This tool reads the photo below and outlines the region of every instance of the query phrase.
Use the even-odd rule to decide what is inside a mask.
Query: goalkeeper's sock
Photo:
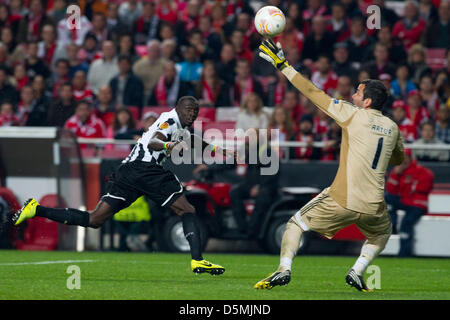
[[[189,242],[191,254],[192,259],[197,260],[203,260],[201,246],[200,231],[199,233],[198,223],[196,220],[196,216],[192,213],[184,213],[181,217],[184,233],[187,240]]]
[[[297,253],[299,248],[301,238],[303,232],[301,228],[296,224],[292,218],[291,218],[286,225],[285,231],[283,235],[281,247],[280,258],[280,264],[277,270],[281,272],[286,270],[290,271],[293,259]]]
[[[357,275],[362,276],[364,272],[367,268],[368,266],[375,258],[381,250],[379,246],[374,244],[370,244],[366,241],[363,246],[361,250],[361,254],[360,255],[352,268],[355,271]]]
[[[85,227],[89,227],[89,214],[88,212],[70,208],[60,209],[51,208],[45,207],[38,205],[36,208],[36,216],[44,217],[57,222],[62,223],[69,225],[76,225]]]

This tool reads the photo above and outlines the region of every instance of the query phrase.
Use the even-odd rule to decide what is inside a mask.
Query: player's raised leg
[[[273,273],[266,278],[256,283],[254,286],[255,289],[270,289],[278,285],[286,285],[290,282],[291,274],[291,267],[293,259],[298,251],[301,239],[303,232],[302,228],[299,226],[295,220],[295,215],[287,222],[281,245],[280,259],[280,263],[278,269]]]
[[[28,219],[38,216],[45,217],[51,220],[69,225],[76,225],[85,227],[98,228],[109,218],[116,212],[109,204],[102,200],[100,200],[96,208],[91,212],[70,208],[50,208],[42,206],[34,199],[27,200],[22,208],[12,216],[13,224],[16,226]]]
[[[200,231],[194,207],[189,203],[184,195],[180,195],[171,205],[170,207],[175,213],[181,217],[185,236],[189,243],[192,258],[191,263],[191,268],[194,273],[209,273],[213,275],[219,275],[225,272],[225,268],[219,265],[217,265],[203,259],[200,235]]]

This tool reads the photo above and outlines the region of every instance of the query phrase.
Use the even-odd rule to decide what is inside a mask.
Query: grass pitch
[[[7,299],[128,299],[189,300],[246,300],[280,299],[285,300],[332,299],[450,299],[450,290],[448,276],[450,272],[450,259],[418,259],[377,258],[374,263],[381,270],[381,289],[370,293],[361,293],[345,285],[345,275],[357,257],[334,257],[300,256],[296,257],[293,264],[293,276],[290,285],[261,291],[253,289],[253,285],[276,269],[279,260],[278,256],[231,254],[205,254],[205,258],[226,267],[226,272],[221,276],[212,276],[208,274],[194,275],[190,270],[190,256],[186,254],[92,252],[46,252],[0,251],[0,300]],[[77,265],[81,271],[81,289],[67,289],[68,268],[72,265]]]

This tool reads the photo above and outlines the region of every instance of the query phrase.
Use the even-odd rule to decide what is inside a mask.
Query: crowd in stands
[[[450,143],[450,0],[432,0],[406,1],[400,15],[387,7],[384,0],[273,0],[266,1],[216,0],[131,0],[127,1],[85,0],[2,0],[0,4],[0,126],[55,126],[68,128],[81,137],[134,137],[151,116],[142,109],[149,106],[172,106],[183,95],[194,95],[204,108],[240,108],[235,124],[236,128],[280,128],[280,141],[305,141],[308,146],[289,149],[289,158],[335,160],[339,157],[340,129],[328,116],[321,112],[293,88],[284,76],[257,55],[257,49],[261,39],[253,25],[254,12],[263,4],[279,6],[286,14],[286,29],[275,40],[282,44],[289,63],[332,97],[350,101],[358,83],[368,78],[383,80],[390,93],[384,112],[398,124],[405,142],[426,144]],[[368,29],[366,8],[373,3],[381,8],[381,29]],[[66,8],[72,4],[79,5],[81,12],[78,28],[68,28]],[[418,152],[416,156],[418,160],[449,161],[448,151]],[[312,142],[324,142],[323,148],[312,148]]]

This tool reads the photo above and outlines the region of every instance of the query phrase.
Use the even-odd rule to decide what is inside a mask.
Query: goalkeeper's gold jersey
[[[292,83],[309,99],[317,106],[337,122],[342,127],[342,137],[338,172],[330,188],[329,195],[342,207],[362,213],[375,214],[384,200],[385,174],[389,164],[401,164],[404,155],[401,135],[397,125],[390,119],[377,110],[359,108],[348,102],[331,98],[298,73],[290,66],[282,71]]]

